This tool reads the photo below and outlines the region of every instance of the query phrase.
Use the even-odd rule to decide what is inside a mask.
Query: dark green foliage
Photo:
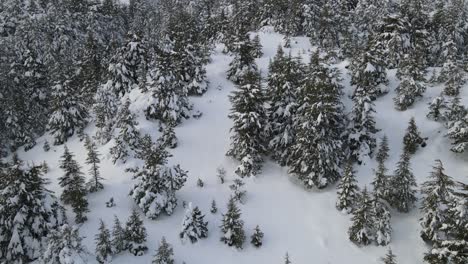
[[[385,166],[385,161],[389,158],[389,153],[388,140],[386,136],[384,136],[380,144],[379,149],[376,155],[376,159],[378,163],[377,169],[373,171],[375,174],[373,182],[372,180],[373,190],[373,194],[376,199],[380,199],[389,200],[390,190],[391,192],[389,180],[387,173],[387,169]]]
[[[409,122],[409,124],[404,137],[403,136],[404,152],[406,152],[409,154],[414,154],[418,148],[420,146],[425,147],[426,143],[425,144],[425,139],[421,137],[420,133],[415,122],[414,117],[412,117]]]
[[[216,214],[218,210],[215,200],[212,200],[210,212],[213,214]]]
[[[398,163],[393,175],[390,180],[389,184],[391,192],[390,197],[390,204],[394,207],[400,212],[406,213],[410,211],[417,199],[416,196],[416,191],[415,189],[417,185],[415,179],[414,175],[411,170],[410,157],[408,152],[404,151]]]
[[[245,240],[245,234],[243,228],[244,222],[240,219],[241,215],[240,209],[238,207],[235,199],[231,198],[230,199],[227,206],[227,210],[226,214],[223,214],[222,224],[220,228],[223,235],[220,240],[229,246],[233,246],[241,249]]]
[[[106,263],[111,260],[111,256],[113,252],[112,250],[111,239],[110,231],[107,229],[102,219],[100,220],[99,233],[95,236],[96,246],[96,251],[95,249],[96,256],[96,260],[100,263]]]
[[[254,51],[254,47],[247,33],[246,35],[245,33],[236,45],[235,52],[235,56],[233,60],[229,65],[229,68],[227,74],[227,78],[233,82],[238,85],[243,85],[245,77],[249,76],[248,72],[257,72],[257,66],[255,62]]]
[[[114,164],[119,160],[125,163],[130,155],[138,148],[138,144],[140,139],[140,133],[137,127],[138,123],[135,119],[136,117],[129,108],[131,103],[129,99],[127,99],[124,104],[121,105],[119,110],[117,114],[117,118],[116,127],[118,131],[118,135],[115,139],[115,144],[110,150]]]
[[[97,152],[97,147],[94,141],[93,141],[88,137],[86,137],[85,146],[87,150],[87,154],[86,163],[90,165],[91,167],[89,171],[90,176],[91,174],[91,179],[87,184],[89,192],[95,192],[100,190],[104,188],[103,184],[100,182],[104,179],[100,176],[99,167],[100,160],[99,157],[100,155],[98,151]]]
[[[186,211],[184,219],[182,223],[182,229],[179,235],[182,241],[186,241],[188,239],[193,243],[197,242],[200,239],[208,237],[208,227],[207,229],[208,222],[204,222],[204,216],[198,207],[192,208],[190,203]]]
[[[353,170],[353,166],[352,162],[347,162],[342,178],[338,185],[337,189],[338,189],[337,193],[338,197],[336,204],[337,209],[341,211],[352,212],[354,208],[359,205],[357,203],[359,199],[359,188],[357,185],[357,181],[355,175],[355,171]]]
[[[124,229],[121,224],[119,219],[115,215],[114,217],[114,222],[112,230],[112,238],[111,242],[112,246],[112,252],[116,254],[117,254],[124,251],[128,248],[126,234]]]
[[[173,260],[174,255],[172,246],[166,241],[165,237],[163,237],[160,244],[158,250],[157,248],[156,256],[155,254],[151,263],[154,264],[174,264],[174,258]]]
[[[381,262],[384,264],[397,264],[396,260],[396,256],[392,251],[390,248],[389,249],[386,255],[384,256],[386,257],[381,258]]]
[[[251,237],[251,244],[257,248],[261,247],[263,244],[263,238],[264,234],[260,229],[258,225],[257,225],[254,230],[254,232],[252,236]]]
[[[126,224],[124,234],[125,234],[126,248],[128,248],[129,252],[136,256],[140,256],[144,254],[147,250],[146,241],[147,236],[146,229],[143,224],[143,221],[141,220],[137,211],[133,210]]]
[[[75,214],[76,214],[75,220],[77,223],[81,223],[87,220],[85,213],[89,211],[88,208],[88,203],[86,197],[87,192],[85,184],[85,179],[84,175],[81,171],[81,167],[74,159],[74,155],[69,151],[67,145],[64,148],[64,153],[61,158],[60,165],[59,167],[63,170],[65,174],[59,178],[59,184],[63,189],[61,197],[62,202],[67,205],[71,205]]]
[[[42,254],[40,261],[40,263],[55,263],[59,264],[64,262],[61,261],[63,260],[71,259],[78,262],[84,262],[85,258],[86,250],[82,243],[83,238],[79,236],[78,228],[71,227],[65,224],[60,227],[49,234],[48,239],[48,243],[46,248]]]
[[[353,242],[357,244],[364,245],[369,245],[374,239],[374,212],[372,206],[372,200],[369,195],[365,187],[361,195],[361,199],[358,206],[353,214],[352,221],[352,225],[348,231],[349,239]]]

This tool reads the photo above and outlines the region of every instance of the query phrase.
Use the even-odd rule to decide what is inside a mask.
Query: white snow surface
[[[247,196],[244,204],[240,204],[247,237],[243,251],[231,248],[220,242],[221,233],[219,227],[231,192],[228,187],[236,177],[234,171],[238,163],[225,155],[230,143],[229,130],[233,122],[227,118],[230,107],[228,96],[234,88],[233,84],[226,80],[226,71],[232,58],[221,53],[222,47],[217,47],[212,56],[212,62],[206,67],[210,88],[204,96],[191,98],[196,110],[203,111],[201,119],[188,119],[175,129],[180,145],[170,153],[174,154],[169,163],[180,164],[182,168],[190,171],[186,185],[177,194],[179,204],[172,216],[163,216],[156,220],[143,219],[148,232],[148,251],[145,255],[136,257],[127,252],[114,256],[112,263],[149,263],[163,235],[174,248],[176,263],[198,264],[215,263],[231,264],[246,263],[282,263],[287,251],[293,263],[341,264],[346,263],[380,263],[379,259],[386,254],[387,247],[373,246],[359,247],[349,241],[347,233],[351,216],[339,212],[335,207],[337,195],[334,187],[319,191],[315,190],[307,191],[288,174],[286,168],[282,168],[269,160],[264,163],[263,173],[252,179],[246,179]],[[412,159],[412,167],[419,185],[428,177],[435,159],[441,159],[448,174],[459,180],[466,182],[468,173],[468,156],[451,153],[449,140],[444,136],[445,130],[442,124],[427,119],[428,103],[441,92],[442,86],[428,87],[423,99],[418,100],[413,107],[403,113],[395,110],[392,99],[395,95],[394,90],[398,83],[394,71],[389,71],[389,93],[376,101],[376,125],[381,130],[379,137],[385,133],[388,137],[391,150],[387,166],[392,173],[401,152],[403,136],[410,117],[414,116],[423,136],[429,138],[427,147],[418,150]],[[84,244],[90,252],[87,263],[97,263],[93,254],[95,247],[94,235],[98,233],[99,219],[103,219],[108,228],[112,228],[114,214],[118,216],[123,225],[136,205],[128,194],[132,183],[131,175],[125,172],[125,168],[140,163],[131,159],[125,164],[112,164],[108,149],[113,145],[113,141],[99,148],[101,155],[101,174],[105,179],[104,190],[88,195],[89,207],[88,220],[80,228],[80,234],[85,237]],[[390,246],[397,257],[399,263],[422,263],[423,255],[428,249],[420,238],[418,220],[422,215],[415,207],[409,214],[400,214],[393,210],[391,223],[393,230]],[[209,236],[195,244],[182,244],[178,236],[184,213],[182,201],[192,202],[194,206],[199,206],[209,222]],[[58,195],[62,192],[57,179],[63,174],[58,164],[64,146],[51,146],[51,150],[45,154],[41,145],[46,139],[52,142],[51,137],[46,135],[38,140],[38,146],[27,152],[20,151],[20,158],[38,164],[44,160],[49,164],[50,170],[47,176],[52,182],[48,187]],[[267,73],[268,65],[283,37],[268,28],[259,32],[265,56],[256,60],[264,77]],[[157,123],[145,120],[143,110],[145,98],[138,90],[133,90],[130,97],[133,102],[131,110],[138,114],[142,134],[149,133],[156,139],[159,135]],[[375,160],[365,160],[362,166],[356,166],[357,178],[361,187],[370,185],[376,165]],[[291,49],[284,49],[294,55],[302,54],[306,63],[313,49],[306,38],[292,38]],[[67,144],[89,177],[85,164],[86,152],[82,143],[75,136]],[[334,66],[341,69],[345,91],[344,102],[349,112],[351,105],[352,88],[349,84],[350,79],[345,68],[347,61]],[[249,244],[250,238],[257,224],[265,234],[263,246],[258,249]],[[227,171],[226,183],[222,185],[216,175],[216,169],[222,165]],[[210,214],[211,199],[216,199],[218,214]],[[114,196],[116,206],[108,209],[104,203]],[[461,91],[464,103],[468,102],[468,88]],[[92,124],[84,131],[90,135],[94,134],[94,128]],[[196,184],[199,177],[206,185],[200,189]],[[69,220],[73,221],[74,215],[68,210]]]

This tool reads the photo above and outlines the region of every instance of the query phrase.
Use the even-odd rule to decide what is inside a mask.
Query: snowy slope
[[[219,241],[221,235],[219,229],[221,218],[231,192],[227,186],[235,179],[234,172],[237,163],[224,155],[230,145],[229,132],[232,122],[227,117],[230,107],[228,95],[235,88],[224,76],[231,58],[221,53],[222,47],[217,47],[207,68],[210,85],[208,92],[201,97],[192,98],[196,109],[204,113],[200,119],[186,120],[175,130],[180,144],[172,153],[171,163],[180,163],[182,168],[189,171],[189,178],[185,186],[177,193],[180,203],[174,214],[170,217],[164,216],[155,221],[144,219],[148,234],[148,253],[139,258],[126,253],[115,256],[113,263],[149,263],[163,235],[174,247],[176,263],[184,261],[189,264],[208,263],[282,263],[287,250],[294,263],[340,264],[345,263],[378,263],[388,248],[372,246],[358,248],[348,240],[347,231],[350,224],[350,217],[335,210],[336,192],[333,187],[322,191],[306,191],[287,174],[287,170],[268,160],[264,165],[263,173],[254,179],[246,179],[247,198],[245,204],[241,206],[246,233],[250,237],[257,223],[265,234],[263,247],[256,249],[247,242],[242,252],[228,247]],[[387,167],[392,171],[402,149],[402,138],[409,119],[414,116],[422,134],[429,138],[427,148],[418,151],[412,160],[413,171],[419,183],[423,182],[429,174],[435,159],[441,159],[444,163],[447,173],[456,179],[466,181],[468,157],[453,154],[449,149],[448,139],[444,137],[445,130],[441,124],[426,119],[427,105],[441,91],[442,87],[429,87],[424,98],[416,103],[414,107],[404,112],[395,111],[393,104],[394,89],[398,83],[393,72],[389,73],[390,93],[376,101],[377,127],[388,136],[391,152]],[[112,142],[98,149],[102,155],[101,172],[106,181],[104,190],[88,196],[91,211],[88,215],[89,220],[81,226],[80,232],[90,253],[94,253],[94,238],[101,217],[110,229],[116,214],[124,224],[134,206],[133,202],[128,195],[132,180],[130,175],[124,172],[125,166],[133,166],[136,161],[113,165],[108,155]],[[422,263],[423,254],[427,250],[419,235],[419,211],[415,209],[409,214],[392,213],[393,238],[390,245],[401,263]],[[209,237],[195,244],[182,244],[178,238],[184,211],[182,201],[192,202],[195,206],[199,206],[209,222]],[[47,137],[38,140],[38,146],[26,153],[20,153],[20,157],[28,161],[39,163],[46,160],[51,169],[47,176],[51,181],[49,188],[59,195],[61,191],[56,182],[62,172],[58,167],[59,158],[63,151],[63,146],[53,146],[48,153],[44,153],[41,144]],[[265,56],[256,61],[266,77],[269,60],[275,55],[277,46],[283,41],[281,35],[264,30],[260,34]],[[159,133],[157,124],[146,120],[141,110],[146,98],[137,91],[132,91],[133,111],[138,114],[142,134],[149,133],[156,139]],[[372,159],[356,169],[360,186],[369,185],[373,177],[372,169],[377,165]],[[306,63],[312,48],[306,38],[294,38],[291,53],[303,55]],[[66,143],[80,163],[84,165],[85,153],[83,145],[76,137]],[[222,165],[227,171],[228,181],[222,186],[216,176],[216,169]],[[346,62],[337,65],[342,71],[343,83],[348,95],[352,92],[344,66]],[[211,214],[209,210],[212,198],[216,200],[219,209],[217,214]],[[118,206],[106,209],[105,202],[112,196]],[[197,187],[196,182],[199,177],[206,183],[204,188]],[[85,132],[93,135],[93,127],[89,126]],[[468,99],[468,93],[466,88],[462,93],[464,99]],[[94,256],[89,255],[89,263],[95,263]],[[345,97],[345,104],[350,107],[350,100]]]

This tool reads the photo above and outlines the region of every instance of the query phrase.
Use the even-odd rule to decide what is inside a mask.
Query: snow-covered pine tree
[[[67,146],[64,146],[64,154],[61,156],[60,165],[59,167],[63,170],[65,174],[58,178],[59,184],[63,189],[62,193],[60,197],[63,203],[67,205],[71,205],[75,214],[75,223],[82,223],[87,220],[85,213],[89,211],[88,208],[88,203],[86,197],[87,192],[86,187],[84,174],[81,172],[81,168],[77,161],[74,160],[74,154],[70,152]]]
[[[465,82],[465,72],[462,66],[462,62],[457,58],[458,56],[457,44],[454,42],[457,40],[451,40],[447,42],[449,43],[444,43],[444,47],[445,51],[448,55],[440,73],[439,78],[440,81],[445,81],[444,94],[448,96],[456,96],[460,94],[460,90],[462,86]]]
[[[345,211],[348,213],[352,212],[357,205],[359,193],[359,188],[357,185],[357,181],[355,177],[355,172],[353,169],[353,164],[349,161],[346,165],[345,170],[344,168],[343,176],[340,181],[337,188],[338,189],[337,193],[338,197],[336,204],[337,209],[341,211]]]
[[[391,240],[391,234],[392,230],[390,221],[391,219],[391,215],[389,210],[384,202],[380,200],[376,197],[374,197],[373,205],[374,214],[375,236],[375,241],[378,245],[383,246],[388,245]]]
[[[169,124],[164,128],[162,136],[158,139],[158,141],[163,146],[173,149],[177,147],[178,141],[176,135],[174,131],[174,124]]]
[[[409,154],[414,154],[418,148],[420,146],[425,147],[425,139],[421,137],[420,133],[416,124],[414,117],[412,117],[409,122],[408,127],[405,134],[403,138],[404,150],[404,152],[406,152]]]
[[[120,102],[115,94],[112,90],[112,81],[108,81],[107,83],[103,85],[98,88],[94,99],[95,103],[93,106],[93,111],[95,115],[95,124],[97,129],[95,136],[99,143],[104,144],[111,140],[114,126],[115,114],[118,111]]]
[[[436,160],[436,163],[430,175],[429,179],[422,184],[421,190],[422,196],[423,194],[421,209],[423,216],[420,220],[420,224],[422,228],[420,234],[423,240],[427,242],[437,242],[440,238],[440,230],[446,219],[445,220],[446,215],[443,211],[443,207],[447,205],[454,191],[455,183],[449,175],[445,174],[443,165],[440,160]]]
[[[348,231],[349,239],[356,244],[369,245],[375,238],[374,229],[375,231],[375,220],[374,211],[372,207],[372,200],[367,191],[365,186],[360,196],[361,198],[359,205],[356,209],[353,214],[352,221],[352,225]]]
[[[89,171],[90,176],[91,174],[91,179],[87,184],[87,185],[89,192],[96,192],[103,189],[104,187],[101,181],[104,179],[100,176],[99,165],[100,161],[99,157],[100,155],[98,151],[97,152],[97,147],[95,143],[90,137],[86,137],[85,142],[85,148],[87,149],[87,153],[86,164],[89,164],[91,167]]]
[[[408,55],[405,55],[401,64],[398,69],[397,76],[400,80],[400,83],[396,90],[397,95],[394,98],[395,106],[397,110],[404,111],[413,105],[417,97],[422,97],[426,89],[423,83],[424,77],[424,73],[422,70],[420,65],[416,64],[420,62],[415,58],[416,54],[412,54]]]
[[[257,225],[254,230],[254,232],[251,237],[251,244],[257,248],[261,247],[263,243],[263,241],[264,233],[261,231],[259,226]]]
[[[266,151],[265,143],[266,111],[264,107],[265,98],[263,89],[261,83],[260,73],[256,71],[248,71],[244,73],[242,84],[238,85],[237,90],[230,95],[230,99],[232,106],[231,111],[228,117],[234,120],[234,124],[231,129],[232,133],[231,140],[231,149],[225,154],[241,161],[235,172],[242,177],[249,176],[254,176],[261,171],[261,164],[263,160],[262,156]]]
[[[153,257],[152,264],[174,264],[174,255],[172,246],[166,241],[165,237],[163,237],[157,250],[155,255]]]
[[[340,100],[341,88],[332,78],[332,71],[320,62],[318,54],[314,54],[310,64],[306,79],[299,90],[298,99],[298,110],[295,118],[295,122],[297,129],[297,137],[292,149],[291,163],[289,172],[295,174],[303,183],[305,187],[310,188],[314,187],[323,188],[335,182],[341,177],[339,168],[344,160],[342,134],[344,130],[345,118],[343,114],[343,106]]]
[[[253,38],[252,43],[253,48],[252,51],[252,56],[255,58],[261,58],[263,56],[263,52],[262,50],[263,46],[261,44],[260,38],[258,34]]]
[[[351,157],[361,164],[365,156],[372,156],[373,152],[377,145],[375,135],[378,131],[376,127],[373,114],[375,113],[375,106],[371,98],[371,94],[369,94],[366,87],[362,86],[358,86],[354,94],[353,101],[353,109],[351,115],[349,127],[349,137],[348,141]]]
[[[243,186],[246,184],[240,179],[235,179],[233,182],[233,184],[229,185],[229,187],[232,191],[233,192],[232,195],[233,199],[241,203],[245,202],[244,201],[244,198],[246,194],[246,191]]]
[[[127,243],[125,231],[120,222],[120,221],[116,215],[114,215],[114,222],[112,230],[112,238],[111,242],[112,246],[112,252],[116,254],[120,253],[126,250],[128,247],[127,248],[128,243]]]
[[[392,252],[391,248],[389,248],[387,253],[384,258],[383,256],[381,259],[382,264],[397,264],[396,257],[396,255]]]
[[[210,211],[212,214],[216,214],[218,210],[216,203],[217,202],[213,199],[211,205],[211,207]]]
[[[100,220],[99,233],[95,236],[96,246],[95,252],[96,256],[96,260],[100,263],[107,263],[111,261],[113,252],[111,242],[111,237],[109,229],[108,230],[101,218]]]
[[[237,248],[242,249],[243,244],[245,240],[245,234],[243,228],[244,222],[240,219],[241,215],[241,212],[236,203],[235,199],[231,197],[229,201],[227,206],[227,210],[226,214],[223,214],[221,229],[223,235],[220,240],[229,246],[234,246]]]
[[[84,128],[87,123],[88,111],[85,105],[81,100],[80,96],[75,93],[69,81],[62,82],[53,86],[51,106],[51,112],[48,123],[48,129],[54,138],[54,144],[59,145],[64,143],[78,131]]]
[[[285,56],[283,49],[279,45],[276,55],[269,65],[269,73],[267,81],[268,92],[266,94],[267,100],[270,105],[267,111],[269,128],[269,148],[272,152],[273,158],[282,166],[286,166],[289,162],[291,147],[295,139],[295,134],[294,118],[297,107],[297,89],[301,86],[301,81],[304,77],[304,68],[301,61],[297,58],[294,58],[290,55]]]
[[[248,34],[244,34],[238,43],[234,44],[237,46],[235,56],[229,65],[229,68],[227,72],[227,78],[231,81],[237,85],[243,85],[243,77],[249,76],[248,72],[257,72],[258,67],[255,62],[255,57],[253,56],[254,52],[253,53],[254,48],[252,42],[251,42]]]
[[[47,238],[47,246],[41,257],[39,261],[40,264],[86,264],[86,256],[87,252],[86,248],[82,244],[83,237],[80,237],[78,229],[65,224],[60,227],[49,234]]]
[[[183,242],[187,241],[188,238],[192,244],[198,241],[198,239],[206,238],[208,235],[208,230],[207,226],[208,222],[204,222],[204,216],[198,207],[192,208],[192,204],[190,202],[186,210],[183,222],[182,223],[182,229],[179,235]]]
[[[374,172],[375,176],[372,182],[373,188],[373,196],[377,199],[383,199],[388,201],[391,189],[390,188],[389,181],[387,173],[387,169],[385,166],[385,162],[389,156],[389,149],[387,136],[384,135],[382,139],[380,144],[379,149],[376,155],[376,160],[378,163],[377,168]]]
[[[144,228],[143,222],[140,218],[138,213],[135,208],[126,223],[124,234],[125,234],[126,248],[128,248],[129,252],[137,256],[141,256],[146,252],[147,248],[146,244],[147,234],[145,226]]]
[[[430,119],[436,121],[443,120],[444,116],[444,113],[447,106],[447,103],[443,95],[442,95],[435,97],[429,105],[429,111],[427,115],[426,116]]]
[[[451,151],[455,152],[456,153],[461,153],[465,151],[468,146],[468,115],[465,115],[460,119],[449,123],[449,129],[447,132],[447,136],[453,141]]]
[[[157,119],[165,123],[172,123],[176,124],[180,123],[183,118],[188,118],[192,106],[189,101],[187,96],[188,92],[181,78],[178,74],[178,70],[174,62],[176,60],[174,48],[174,42],[167,36],[156,50],[155,55],[155,64],[151,66],[148,75],[146,86],[146,88],[151,95],[149,98],[148,106],[145,112],[147,118]]]
[[[417,190],[413,189],[417,186],[414,175],[411,170],[410,158],[411,158],[408,152],[404,151],[401,156],[393,175],[389,182],[391,192],[390,197],[390,204],[400,212],[408,213],[414,205],[417,200],[416,195]]]
[[[197,186],[201,188],[205,187],[204,186],[204,184],[203,180],[199,178],[197,181]]]
[[[131,103],[128,97],[124,104],[121,105],[117,115],[116,123],[116,127],[118,131],[118,135],[115,139],[115,145],[110,149],[110,153],[112,156],[113,162],[115,163],[119,160],[125,163],[127,159],[138,147],[138,143],[140,139],[140,133],[137,127],[138,123],[135,119],[136,117],[129,108]]]
[[[462,120],[468,114],[468,110],[465,107],[461,102],[461,98],[458,96],[452,98],[450,103],[447,105],[445,110],[443,114],[442,113],[443,118],[446,123],[446,127],[450,129],[455,122]]]
[[[48,141],[46,140],[43,145],[43,149],[46,153],[47,152],[50,150],[50,145]]]
[[[177,205],[176,191],[182,188],[187,178],[187,171],[182,170],[178,164],[171,167],[167,166],[167,160],[169,153],[160,145],[153,145],[150,138],[146,148],[138,155],[144,157],[145,165],[140,169],[136,169],[133,176],[135,182],[131,190],[130,195],[134,200],[138,207],[142,209],[146,217],[152,219],[156,219],[163,212],[170,216]]]
[[[226,175],[226,170],[222,167],[218,167],[217,170],[217,176],[220,180],[220,183],[223,184],[224,184]]]
[[[56,199],[51,192],[46,189],[47,180],[42,177],[42,171],[40,166],[25,167],[15,154],[11,163],[4,164],[0,164],[0,223],[0,259],[9,263],[26,263],[34,260],[41,256],[41,251],[47,244],[43,238],[52,232],[56,228],[65,222],[66,219],[62,218],[62,213],[64,209],[58,204]]]

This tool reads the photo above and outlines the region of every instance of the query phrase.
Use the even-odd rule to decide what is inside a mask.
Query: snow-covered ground
[[[336,190],[332,188],[308,191],[287,174],[287,170],[270,161],[264,164],[263,173],[254,179],[246,179],[247,198],[244,205],[240,205],[247,235],[251,235],[257,223],[265,234],[263,247],[256,249],[247,240],[241,251],[228,247],[219,241],[221,234],[219,229],[221,218],[231,192],[228,186],[235,178],[234,171],[237,163],[224,155],[230,144],[229,132],[232,122],[227,117],[230,107],[228,96],[235,86],[225,79],[225,73],[232,58],[221,53],[221,47],[217,47],[212,56],[212,61],[207,67],[210,88],[204,96],[192,98],[196,109],[204,113],[200,119],[188,119],[175,129],[180,145],[172,151],[171,163],[180,163],[182,168],[189,171],[189,178],[186,184],[178,193],[179,205],[172,216],[163,216],[155,221],[144,219],[148,234],[148,251],[144,256],[136,257],[125,252],[114,257],[113,263],[150,263],[161,237],[165,236],[174,247],[176,263],[185,262],[189,264],[205,263],[282,263],[287,251],[293,263],[341,264],[346,263],[378,263],[388,248],[375,246],[359,247],[348,241],[347,231],[350,224],[350,215],[342,214],[335,209]],[[402,138],[410,118],[414,116],[422,135],[429,138],[427,147],[419,150],[414,156],[411,163],[419,185],[427,178],[435,159],[442,159],[447,173],[456,179],[466,181],[468,173],[467,156],[456,155],[449,150],[449,140],[444,136],[445,130],[442,125],[426,118],[428,103],[441,92],[442,87],[428,87],[425,97],[417,102],[412,108],[404,112],[395,111],[393,103],[394,89],[398,83],[394,71],[389,71],[390,93],[376,101],[376,119],[380,137],[385,133],[388,137],[391,150],[387,166],[392,172],[402,150]],[[80,228],[80,234],[86,237],[84,242],[90,253],[94,253],[94,237],[97,232],[100,217],[111,228],[116,214],[124,224],[135,205],[128,195],[132,181],[130,174],[124,172],[125,168],[137,162],[131,160],[125,164],[112,164],[108,154],[112,141],[98,150],[102,154],[101,173],[105,180],[105,190],[87,196],[91,208],[87,221]],[[427,249],[419,236],[419,211],[415,208],[408,214],[402,214],[392,211],[392,223],[393,229],[391,247],[401,263],[422,263],[422,258]],[[178,237],[184,213],[182,201],[191,202],[205,213],[209,224],[209,237],[194,244],[182,244]],[[59,195],[61,191],[56,179],[63,173],[58,167],[58,162],[63,152],[63,146],[53,146],[47,154],[42,151],[42,143],[48,136],[39,139],[37,147],[25,153],[20,153],[20,157],[31,162],[39,163],[45,160],[51,169],[47,176],[51,181],[49,188]],[[282,40],[282,36],[265,30],[260,33],[265,55],[257,61],[264,77],[267,73],[268,64]],[[133,91],[130,97],[133,101],[132,110],[139,115],[140,129],[156,138],[159,133],[157,123],[146,121],[141,106],[146,98],[138,91]],[[376,165],[374,160],[368,160],[356,170],[360,186],[370,185]],[[303,55],[306,63],[312,48],[306,38],[294,38],[290,52]],[[82,143],[76,137],[66,143],[79,162],[84,165],[86,153]],[[346,62],[337,65],[341,70],[347,96],[352,92],[345,68]],[[216,169],[221,166],[227,170],[227,182],[221,185],[216,176]],[[209,211],[212,199],[216,200],[219,212],[212,215]],[[110,197],[114,197],[117,207],[106,208],[105,203]],[[198,177],[206,183],[203,189],[196,186]],[[465,88],[461,94],[464,101],[468,101],[468,92]],[[94,129],[91,124],[85,132],[92,135]],[[89,255],[89,263],[95,263],[94,255]],[[350,100],[344,97],[345,105],[350,106]],[[83,165],[83,172],[89,169]]]

